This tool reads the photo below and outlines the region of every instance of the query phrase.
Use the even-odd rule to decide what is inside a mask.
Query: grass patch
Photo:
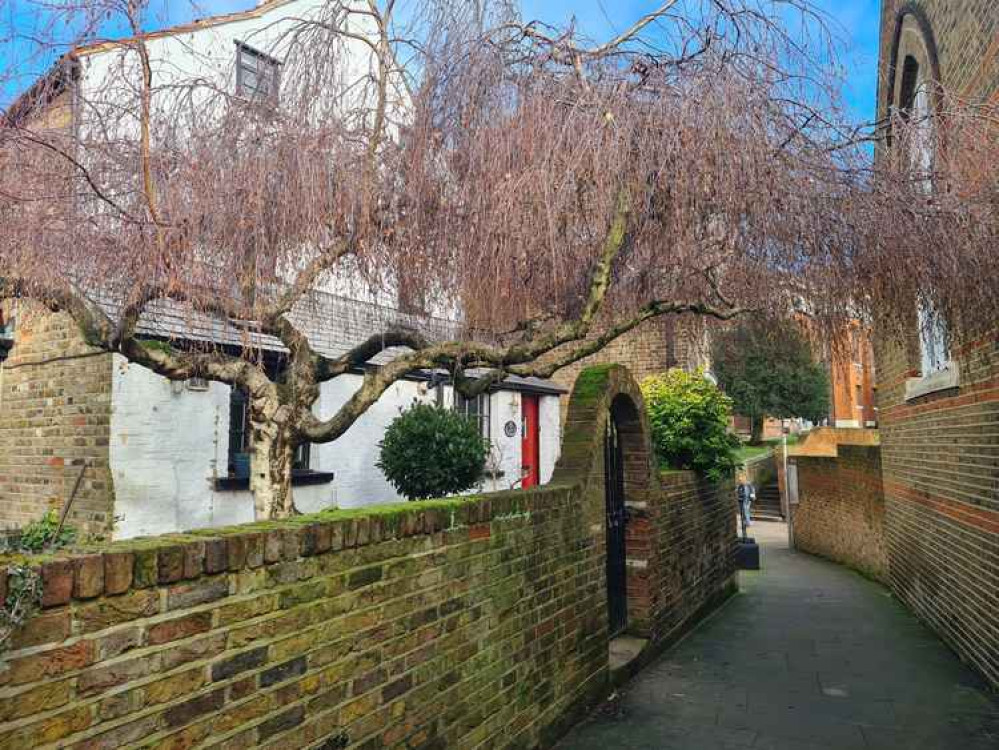
[[[748,460],[762,456],[780,446],[782,441],[780,437],[765,441],[759,445],[751,445],[745,443],[735,452],[737,462],[742,463]],[[796,434],[789,434],[787,437],[787,445],[790,446],[797,444],[800,440],[800,436]]]

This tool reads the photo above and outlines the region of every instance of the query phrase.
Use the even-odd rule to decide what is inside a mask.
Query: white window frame
[[[481,436],[486,440],[491,440],[491,417],[492,413],[491,394],[487,392],[480,394],[472,399],[467,399],[455,389],[453,397],[453,409],[467,418],[475,420],[479,427]],[[473,403],[477,404],[475,410],[470,410],[469,406]]]

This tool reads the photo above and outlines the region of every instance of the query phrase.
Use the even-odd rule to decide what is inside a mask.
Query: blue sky
[[[831,31],[840,45],[840,62],[844,69],[845,81],[843,97],[852,117],[861,122],[870,122],[875,119],[880,7],[880,0],[812,0],[813,4],[829,17]],[[632,22],[661,4],[661,0],[521,0],[525,18],[536,18],[553,23],[563,23],[572,18],[576,18],[578,27],[591,38],[604,38],[624,29]]]
[[[878,42],[879,0],[811,0],[830,16],[833,33],[841,43],[840,59],[844,68],[845,82],[843,97],[852,117],[861,122],[874,120]],[[574,17],[581,32],[594,39],[605,38],[627,27],[630,23],[655,7],[662,0],[521,0],[525,18],[536,18],[554,24],[562,24]],[[29,61],[12,59],[19,49],[3,42],[3,28],[9,28],[13,19],[19,32],[29,34],[38,21],[34,16],[18,15],[19,0],[0,0],[0,75],[14,67],[20,67],[20,83],[13,82],[4,87],[0,79],[0,104],[11,95],[11,89],[22,88],[41,72],[47,61],[37,60]],[[160,27],[185,22],[193,16],[208,16],[246,9],[256,4],[256,0],[196,0],[196,4],[166,0],[151,0],[152,11],[150,27]],[[105,32],[114,36],[114,29]]]

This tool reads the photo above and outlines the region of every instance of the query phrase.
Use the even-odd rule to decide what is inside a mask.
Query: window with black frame
[[[0,311],[0,363],[4,360],[12,347],[14,342],[14,317],[5,318],[1,309]]]
[[[454,409],[478,425],[481,434],[484,439],[490,439],[490,394],[481,394],[472,398],[466,398],[455,390],[454,399]]]
[[[250,454],[252,443],[252,430],[249,417],[249,400],[245,390],[233,386],[231,390],[230,402],[228,469],[229,476],[235,478],[248,478],[250,470]],[[311,445],[306,443],[297,447],[293,463],[293,471],[307,473],[310,469]]]
[[[275,103],[278,99],[280,62],[275,59],[241,42],[237,42],[236,81],[236,91],[238,95],[254,101],[263,101]]]

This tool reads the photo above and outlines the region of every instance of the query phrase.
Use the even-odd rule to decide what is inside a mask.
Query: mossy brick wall
[[[573,397],[562,459],[552,484],[545,487],[478,497],[325,513],[283,521],[115,543],[35,560],[44,583],[43,609],[14,636],[0,666],[0,749],[43,748],[324,748],[527,748],[550,745],[566,726],[609,689],[604,535],[603,434],[611,399],[637,397],[637,387],[623,368],[603,367],[583,372]],[[682,584],[696,570],[727,564],[731,553],[702,541],[709,533],[689,476],[663,485],[652,473],[641,419],[625,422],[628,502],[670,505],[672,488],[684,488],[683,510],[655,517],[702,532],[702,540],[680,551],[689,558],[680,569],[650,564],[645,570],[651,587],[668,591],[677,628],[733,587],[734,568],[723,569],[685,590]],[[718,523],[729,533],[731,513]]]
[[[9,300],[5,304],[5,317],[16,320],[15,343],[0,375],[0,527],[15,528],[38,519],[50,508],[61,508],[71,493],[81,471],[85,472],[70,515],[70,523],[89,532],[106,532],[112,513],[112,490],[109,463],[112,364],[111,355],[99,353],[85,345],[69,316],[48,314],[21,301],[15,311]]]
[[[960,377],[960,387],[905,401],[905,380],[919,376],[920,359],[914,318],[909,341],[899,344],[881,337],[875,341],[885,497],[885,528],[889,581],[892,591],[994,685],[999,687],[999,564],[999,402],[999,328],[964,335],[951,346]],[[906,23],[903,51],[920,49],[922,42],[915,36],[927,27],[935,45],[942,87],[971,100],[999,101],[999,4],[991,0],[885,0],[882,10],[879,111],[888,110],[888,72],[893,52],[895,27],[901,22]]]
[[[887,582],[887,560],[884,527],[885,504],[881,470],[880,449],[875,446],[838,445],[838,457],[797,457],[793,459],[797,466],[799,503],[792,506],[795,545],[802,550],[842,563],[882,582]]]

